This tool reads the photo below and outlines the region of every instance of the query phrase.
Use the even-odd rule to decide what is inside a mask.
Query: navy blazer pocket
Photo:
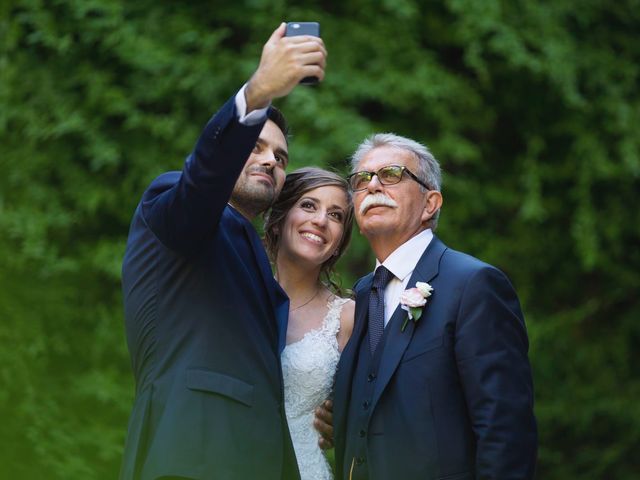
[[[188,369],[186,372],[186,385],[189,389],[222,395],[237,401],[251,407],[254,401],[254,387],[252,385],[233,377],[212,371],[201,369]]]
[[[431,339],[420,345],[416,345],[414,348],[409,347],[401,361],[402,363],[407,362],[416,358],[433,350],[442,346],[443,345],[444,335],[437,336],[439,337]]]

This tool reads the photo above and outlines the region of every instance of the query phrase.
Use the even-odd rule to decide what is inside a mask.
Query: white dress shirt
[[[248,84],[244,84],[242,88],[238,92],[235,97],[236,112],[237,112],[240,124],[249,126],[256,125],[265,119],[270,104],[266,107],[252,111],[247,114],[246,112],[247,106],[246,104],[245,91]]]
[[[399,304],[401,294],[406,289],[410,278],[420,258],[433,238],[433,234],[431,229],[426,229],[410,239],[393,251],[382,264],[376,260],[376,268],[380,265],[384,266],[393,273],[394,277],[390,280],[385,289],[384,301],[385,303],[385,317],[384,321],[385,327]]]

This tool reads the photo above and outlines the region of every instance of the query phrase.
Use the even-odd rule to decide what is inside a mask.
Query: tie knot
[[[375,270],[372,286],[373,289],[383,290],[394,275],[391,271],[390,271],[385,267],[381,265]]]

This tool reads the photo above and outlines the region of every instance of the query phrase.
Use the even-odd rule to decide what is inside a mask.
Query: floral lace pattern
[[[336,336],[340,327],[340,315],[343,305],[349,300],[336,297],[329,301],[327,313],[320,327],[310,330],[299,340],[286,346],[281,356],[284,386],[285,410],[302,480],[329,480],[333,478],[330,466],[318,444],[319,435],[313,426],[314,411],[330,394],[340,353]]]

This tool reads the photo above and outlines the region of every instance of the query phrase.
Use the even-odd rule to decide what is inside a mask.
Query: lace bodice
[[[343,305],[349,300],[336,297],[329,301],[327,313],[320,327],[310,330],[299,340],[286,346],[281,355],[284,385],[285,410],[302,480],[329,480],[333,479],[330,467],[318,443],[319,434],[313,426],[314,411],[330,394],[340,353],[336,336],[340,327],[340,315]]]

